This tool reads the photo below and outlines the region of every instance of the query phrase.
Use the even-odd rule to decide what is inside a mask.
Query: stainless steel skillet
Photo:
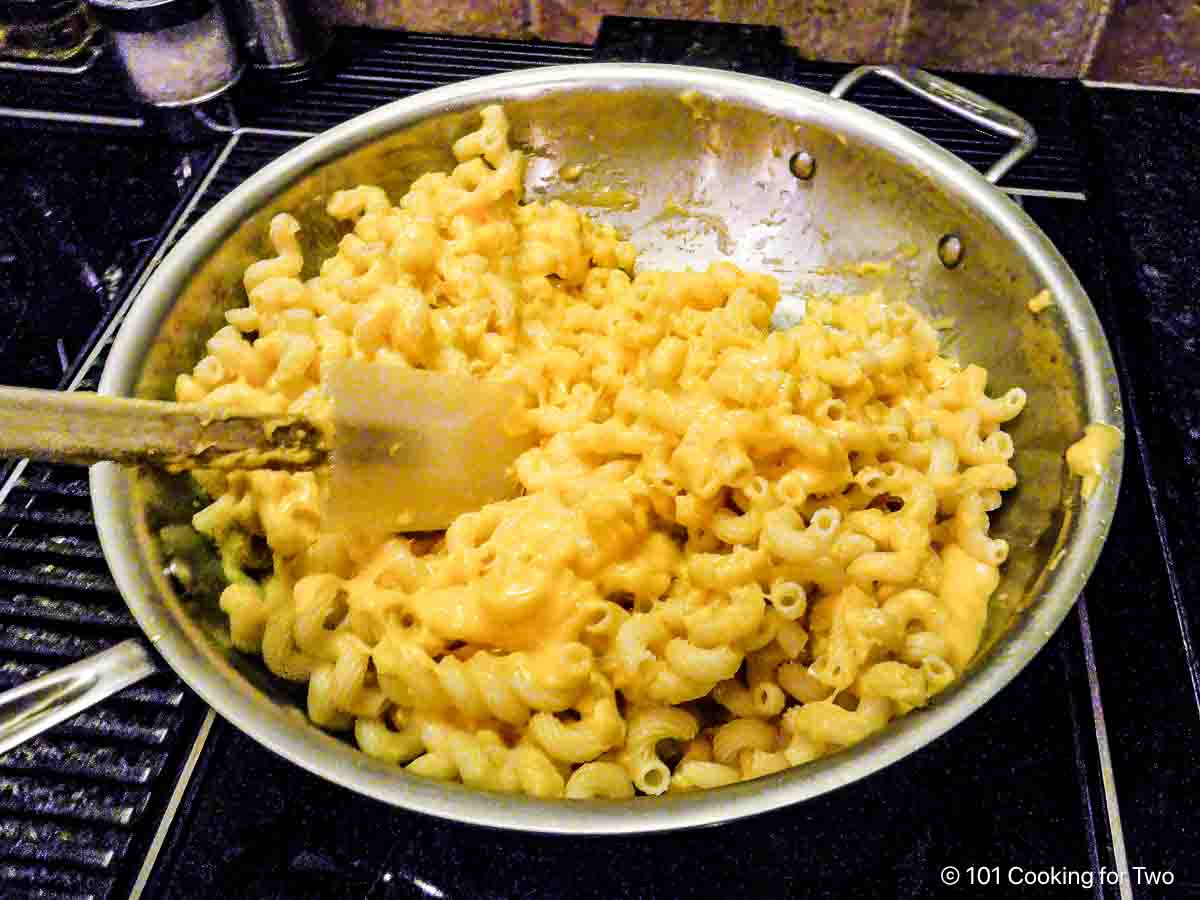
[[[162,572],[168,563],[156,536],[171,516],[164,484],[137,491],[132,474],[106,465],[92,470],[94,505],[106,557],[135,616],[172,667],[223,715],[270,748],[322,776],[385,801],[449,818],[515,829],[585,833],[648,831],[719,822],[792,803],[852,782],[922,746],[977,709],[1023,667],[1067,613],[1095,562],[1116,501],[1115,475],[1084,505],[1062,464],[1062,453],[1088,420],[1120,424],[1119,395],[1108,348],[1090,303],[1064,261],[1025,213],[969,166],[899,125],[841,100],[751,76],[676,67],[614,64],[534,70],[467,82],[402,100],[316,137],[257,174],[202,219],[164,260],[134,305],[109,358],[102,384],[104,392],[162,397],[175,373],[190,367],[223,308],[241,302],[237,288],[244,265],[261,255],[268,216],[285,208],[312,225],[310,256],[321,254],[320,210],[330,190],[368,181],[399,191],[418,174],[450,163],[444,147],[474,124],[474,112],[490,102],[504,102],[531,157],[529,192],[599,205],[597,215],[628,228],[646,266],[698,265],[720,256],[779,275],[787,291],[833,292],[879,284],[925,297],[931,313],[955,318],[959,353],[992,369],[996,388],[1024,385],[1032,401],[1014,433],[1023,485],[995,525],[1015,548],[991,616],[989,648],[964,680],[929,709],[900,721],[872,740],[814,765],[706,794],[608,803],[539,803],[422,781],[377,763],[312,726],[259,664],[232,651],[210,602],[182,594]],[[875,70],[1020,141],[987,177],[995,181],[1033,140],[1017,118],[943,82],[911,71]],[[1057,304],[1049,314],[1033,318],[1024,303],[1045,287]],[[561,168],[582,166],[577,182],[559,179]],[[853,73],[834,93],[844,93],[862,71]]]

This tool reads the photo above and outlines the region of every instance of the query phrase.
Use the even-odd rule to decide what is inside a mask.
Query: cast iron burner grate
[[[90,352],[119,313],[214,158],[211,151],[165,148],[142,133],[128,131],[115,143],[111,132],[54,122],[37,135],[35,153],[25,140],[0,150],[0,183],[7,187],[1,220],[20,237],[0,254],[0,303],[11,344],[4,352],[3,381],[27,386],[94,389],[101,361]],[[127,892],[149,845],[204,712],[203,705],[170,673],[151,678],[0,758],[0,896],[107,898]],[[0,689],[7,688],[140,633],[112,582],[93,526],[85,469],[35,465],[0,467]]]
[[[0,882],[5,897],[109,897],[128,883],[154,832],[181,763],[205,710],[172,674],[162,674],[129,689],[0,758]],[[84,470],[35,465],[23,469],[0,511],[0,690],[98,651],[139,632],[110,578],[95,534]]]

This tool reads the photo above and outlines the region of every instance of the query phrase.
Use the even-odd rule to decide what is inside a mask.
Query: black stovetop
[[[867,779],[803,805],[735,824],[670,835],[595,840],[514,835],[460,826],[385,807],[319,780],[270,754],[220,720],[168,674],[0,759],[0,893],[6,897],[242,897],[251,898],[817,896],[1058,896],[1067,873],[1117,871],[1125,882],[1093,886],[1093,896],[1188,896],[1200,891],[1197,741],[1199,672],[1191,644],[1199,579],[1188,552],[1200,535],[1194,499],[1200,468],[1200,368],[1193,363],[1200,335],[1200,97],[1085,90],[1079,83],[974,76],[963,81],[1034,120],[1043,148],[1006,181],[1081,276],[1117,353],[1131,439],[1114,529],[1082,601],[1039,656],[990,703],[933,745]],[[293,100],[267,102],[244,93],[234,101],[238,137],[183,151],[150,135],[104,65],[83,85],[0,75],[0,107],[104,116],[89,123],[28,114],[0,120],[0,305],[11,327],[0,334],[0,382],[86,388],[93,385],[104,348],[142,273],[190,221],[259,167],[313,133],[388,100],[463,77],[543,63],[619,57],[729,66],[826,90],[846,67],[798,61],[770,29],[652,25],[612,19],[596,48],[363,32],[342,34],[351,61],[333,81]],[[83,470],[29,465],[10,474],[0,495],[0,687],[137,632],[107,576],[91,524]],[[866,85],[855,98],[923,131],[983,168],[1004,146],[882,85]],[[1149,887],[1147,872],[1171,871],[1174,885]],[[1000,884],[982,885],[979,870],[994,867]],[[1053,884],[1016,887],[1028,872]],[[942,881],[948,865],[960,871],[956,886]]]

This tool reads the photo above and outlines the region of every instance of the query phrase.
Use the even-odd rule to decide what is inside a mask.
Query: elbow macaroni
[[[254,471],[197,475],[214,500],[193,521],[220,546],[229,585],[220,598],[235,644],[284,678],[308,684],[308,715],[321,727],[351,731],[363,753],[422,775],[541,797],[610,798],[715,787],[801,764],[861,740],[947,687],[977,651],[1007,545],[988,536],[988,513],[1015,482],[1012,441],[1002,428],[1026,403],[1020,388],[989,398],[986,371],[940,356],[935,328],[911,306],[873,294],[809,302],[803,322],[782,332],[768,330],[779,289],[774,279],[718,262],[702,272],[638,272],[633,247],[563,202],[521,202],[524,157],[509,146],[505,113],[489,106],[480,128],[455,142],[456,169],[420,177],[397,203],[372,185],[336,192],[327,212],[351,228],[315,277],[303,279],[299,224],[282,213],[269,226],[275,254],[245,271],[248,307],[231,311],[192,373],[178,377],[177,398],[237,410],[328,415],[319,387],[322,364],[343,358],[461,373],[520,386],[538,441],[515,465],[523,494],[459,518],[443,536],[345,535],[322,530],[319,474]]]

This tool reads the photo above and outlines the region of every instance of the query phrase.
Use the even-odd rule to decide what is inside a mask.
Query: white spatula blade
[[[519,487],[512,469],[515,458],[532,444],[532,435],[520,427],[520,393],[515,387],[478,381],[465,376],[345,360],[326,367],[323,380],[334,409],[335,429],[331,469],[326,488],[324,519],[333,529],[404,532],[442,530],[461,514],[516,494]]]

